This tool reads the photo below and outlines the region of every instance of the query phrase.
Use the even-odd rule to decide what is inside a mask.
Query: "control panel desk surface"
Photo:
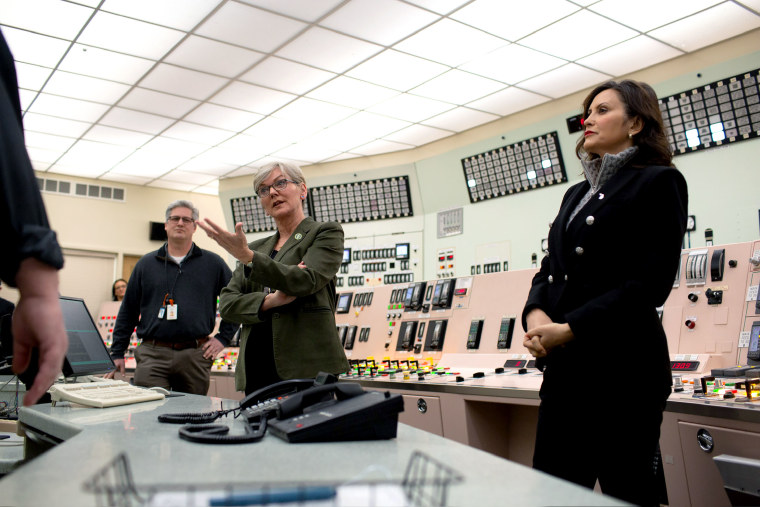
[[[138,487],[160,484],[194,484],[198,486],[251,482],[296,483],[300,481],[322,481],[338,483],[357,478],[368,467],[384,469],[392,479],[401,480],[413,451],[419,451],[449,466],[462,475],[463,481],[451,486],[448,498],[449,505],[502,505],[506,501],[519,505],[625,505],[615,500],[484,452],[399,423],[397,438],[378,441],[290,444],[268,433],[259,443],[235,445],[210,445],[187,442],[178,438],[178,426],[159,423],[156,416],[165,413],[188,412],[204,412],[220,409],[221,398],[187,395],[153,402],[101,409],[82,408],[60,403],[55,407],[45,404],[20,409],[19,421],[27,433],[61,442],[0,481],[3,504],[20,505],[96,506],[96,497],[82,488],[83,483],[123,452],[128,458],[134,481]],[[224,418],[217,421],[231,425],[233,433],[242,433],[241,419]],[[364,480],[387,478],[376,471],[360,477]]]

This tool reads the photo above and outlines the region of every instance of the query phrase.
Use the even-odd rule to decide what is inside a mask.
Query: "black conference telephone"
[[[332,375],[321,373],[314,379],[299,379],[283,381],[261,389],[245,397],[236,408],[201,414],[167,414],[159,416],[160,422],[187,423],[197,423],[183,426],[179,431],[180,437],[193,442],[222,444],[255,442],[262,439],[268,426],[274,434],[290,442],[305,442],[384,439],[395,437],[399,411],[403,411],[403,398],[397,394],[364,391],[358,383],[337,383],[337,378]],[[236,412],[235,417],[242,415],[246,420],[245,433],[241,435],[228,435],[229,426],[217,424],[196,424],[210,422],[231,412]]]

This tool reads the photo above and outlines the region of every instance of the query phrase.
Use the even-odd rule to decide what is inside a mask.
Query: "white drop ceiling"
[[[760,0],[732,1],[708,0],[239,0],[1,0],[0,25],[16,60],[28,150],[37,171],[212,194],[217,194],[219,178],[252,174],[268,160],[284,159],[307,165],[414,148],[594,85],[598,82],[647,67],[760,27]]]

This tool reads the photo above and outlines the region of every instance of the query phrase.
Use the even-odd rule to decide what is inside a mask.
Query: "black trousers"
[[[540,405],[533,465],[536,469],[592,489],[598,479],[603,493],[637,505],[659,505],[662,477],[657,477],[655,464],[665,399],[657,392],[638,391],[634,394],[621,392],[602,395],[571,388],[572,384],[567,382],[562,386],[542,386],[542,401]]]

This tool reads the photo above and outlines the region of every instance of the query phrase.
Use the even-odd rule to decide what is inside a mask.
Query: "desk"
[[[122,452],[129,458],[135,483],[139,486],[155,484],[203,484],[228,482],[343,481],[356,477],[368,467],[387,471],[391,478],[401,480],[412,452],[417,450],[456,469],[465,479],[450,488],[449,504],[457,506],[474,505],[625,505],[615,500],[487,453],[400,423],[397,438],[384,441],[290,444],[269,434],[260,443],[218,446],[192,443],[179,439],[177,432],[178,426],[158,423],[157,414],[180,412],[202,412],[219,409],[222,399],[191,395],[158,401],[104,409],[92,409],[60,403],[55,407],[40,405],[21,409],[19,420],[28,433],[61,442],[0,481],[0,503],[19,506],[56,505],[88,506],[97,504],[95,497],[81,488],[83,483]],[[222,418],[238,434],[242,421]],[[384,478],[376,471],[362,478],[367,480]]]

